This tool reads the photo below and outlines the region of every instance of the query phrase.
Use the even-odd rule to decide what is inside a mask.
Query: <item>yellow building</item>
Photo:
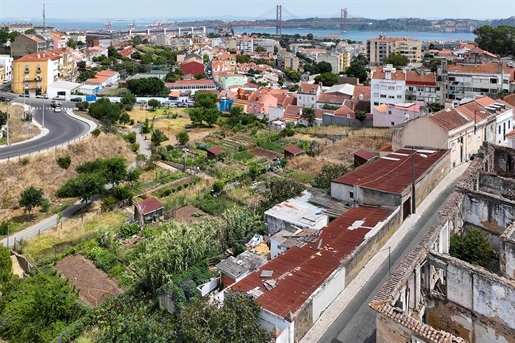
[[[33,96],[41,94],[46,94],[48,84],[58,80],[60,56],[51,50],[46,52],[42,52],[30,54],[13,61],[13,74],[11,88],[14,93],[23,94],[29,94]]]
[[[378,38],[371,39],[367,41],[367,51],[370,65],[379,65],[383,64],[383,58],[390,56],[392,54],[399,54],[407,57],[410,63],[417,63],[422,62],[422,45],[420,40],[413,40],[409,38],[388,38],[381,36]]]
[[[317,55],[317,62],[321,62],[323,61],[331,64],[332,68],[332,73],[337,74],[343,71],[350,66],[350,52],[348,51],[337,53],[326,53]]]

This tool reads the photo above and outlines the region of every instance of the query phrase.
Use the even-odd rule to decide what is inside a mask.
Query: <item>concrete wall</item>
[[[494,169],[498,175],[502,176],[511,177],[515,176],[515,150],[503,147],[497,146],[496,145],[494,153]]]
[[[428,323],[434,328],[456,333],[463,338],[473,342],[515,342],[515,302],[515,288],[507,280],[487,271],[480,267],[470,265],[460,260],[444,255],[438,255],[447,265],[447,299],[430,298],[428,309]]]
[[[344,268],[339,268],[333,272],[326,283],[322,284],[320,288],[314,293],[313,298],[313,320],[316,321],[324,310],[329,306],[338,294],[345,289],[346,285],[345,280],[346,269]]]
[[[356,119],[339,116],[336,116],[332,114],[328,113],[323,113],[322,118],[322,122],[324,126],[334,125],[337,126],[343,126],[366,127],[372,127],[373,125],[373,120],[364,120],[363,123],[360,121]]]
[[[274,327],[277,327],[282,333],[278,336],[274,343],[288,343],[293,341],[293,334],[295,326],[295,322],[289,322],[283,318],[280,318],[273,314],[265,310],[261,310],[260,315],[258,321],[260,326],[264,328],[270,332],[274,330]]]
[[[505,230],[515,217],[515,203],[497,197],[482,193],[476,192],[468,192],[463,201],[463,217],[466,222],[470,223],[498,236],[502,235]]]
[[[427,117],[421,117],[416,119],[405,122],[403,126],[398,128],[394,128],[392,132],[392,148],[394,151],[406,146],[418,146],[436,149],[447,149],[448,133],[437,126]]]
[[[384,247],[384,243],[393,235],[402,223],[402,212],[399,206],[385,221],[383,225],[373,236],[366,240],[359,246],[348,256],[345,259],[341,264],[346,268],[345,283],[347,286],[356,276],[365,264],[380,250]],[[385,259],[388,258],[387,252],[385,252]]]
[[[295,314],[294,321],[295,324],[294,329],[294,338],[293,342],[297,343],[302,339],[312,326],[314,322],[313,313],[313,299],[311,298],[306,301],[302,306]]]
[[[515,280],[515,225],[513,222],[508,229],[504,232],[500,239],[499,256],[500,271],[503,276],[511,280]]]

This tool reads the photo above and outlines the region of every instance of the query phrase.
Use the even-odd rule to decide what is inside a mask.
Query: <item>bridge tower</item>
[[[341,13],[340,30],[342,32],[346,32],[346,28],[347,14],[347,9],[345,8],[346,9],[341,9]]]
[[[282,5],[277,5],[276,8],[276,35],[282,36]]]

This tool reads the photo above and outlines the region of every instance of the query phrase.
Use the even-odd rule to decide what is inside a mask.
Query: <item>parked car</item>
[[[51,99],[56,100],[65,100],[65,96],[59,95],[56,96]]]
[[[0,101],[3,102],[8,102],[8,98],[7,98],[4,96],[0,96]]]
[[[60,106],[56,106],[54,109],[55,114],[56,113],[58,113],[62,112],[62,108]]]
[[[19,94],[19,97],[30,97],[30,94]]]
[[[40,95],[36,95],[36,98],[48,99],[48,95],[46,94],[38,94]]]
[[[82,98],[80,97],[74,97],[70,99],[70,101],[75,102],[82,102]]]

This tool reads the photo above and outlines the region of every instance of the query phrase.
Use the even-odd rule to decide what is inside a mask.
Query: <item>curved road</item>
[[[44,126],[49,132],[44,136],[37,139],[13,145],[9,147],[0,147],[0,160],[11,158],[17,158],[21,155],[25,155],[34,153],[66,143],[75,139],[85,134],[89,131],[90,127],[86,122],[76,119],[66,114],[66,109],[75,107],[75,103],[71,102],[62,103],[63,111],[56,114],[50,106],[51,100],[47,99],[46,100],[30,98],[30,104],[34,109],[33,111],[35,120],[41,125],[43,113],[42,108],[44,102],[45,107],[44,120]],[[23,103],[23,98],[17,98],[12,101],[18,103]],[[27,105],[29,99],[25,99]]]

